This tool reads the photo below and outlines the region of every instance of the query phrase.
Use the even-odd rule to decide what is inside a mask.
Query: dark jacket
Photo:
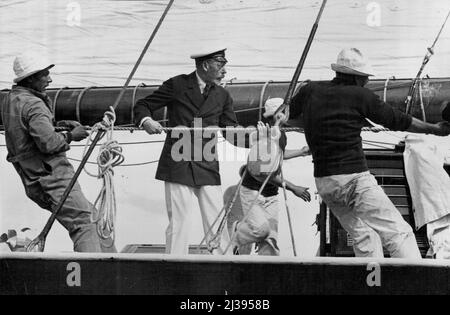
[[[2,118],[5,128],[5,136],[8,153],[7,160],[11,162],[20,176],[24,185],[27,196],[36,202],[41,207],[49,210],[59,200],[61,193],[59,188],[66,186],[74,174],[73,168],[67,159],[65,152],[71,148],[62,134],[55,132],[53,124],[53,116],[50,109],[50,100],[45,94],[20,86],[14,86],[2,106]],[[80,189],[77,183],[74,189]]]
[[[138,101],[134,109],[135,121],[138,126],[144,117],[152,116],[155,111],[167,106],[168,127],[182,126],[189,127],[194,127],[194,118],[202,118],[202,127],[213,126],[225,127],[238,125],[233,108],[232,99],[229,93],[220,86],[214,85],[210,90],[206,100],[200,92],[195,72],[188,75],[179,75],[164,82],[159,89],[145,98]],[[202,152],[206,144],[212,140],[211,144],[217,144],[217,138],[214,134],[204,135],[200,132],[190,132],[191,148],[186,146],[180,149],[184,156],[191,156],[185,160],[175,161],[171,154],[172,148],[186,133],[181,137],[172,131],[167,134],[156,173],[156,179],[197,187],[205,185],[220,185],[219,163],[217,159],[217,152],[213,151],[213,161],[210,155],[206,160],[202,153],[194,156],[194,151]],[[189,148],[191,152],[183,151]],[[206,149],[210,148],[209,144]]]
[[[367,118],[392,130],[404,130],[408,129],[413,118],[381,101],[379,97],[367,88],[356,86],[343,80],[336,78],[328,82],[312,82],[302,87],[293,100],[290,112],[293,119],[302,113],[306,139],[312,153],[314,165],[314,176],[318,177],[342,174],[358,173],[368,170],[362,146],[361,129],[367,123],[365,119]]]

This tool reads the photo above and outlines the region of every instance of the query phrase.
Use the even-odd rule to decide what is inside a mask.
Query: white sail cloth
[[[405,149],[404,153],[405,171],[411,194],[416,229],[418,229],[427,223],[427,234],[430,245],[431,254],[439,258],[450,258],[450,178],[443,167],[446,160],[449,160],[450,144],[447,138],[438,137],[430,135],[407,135],[405,142]]]

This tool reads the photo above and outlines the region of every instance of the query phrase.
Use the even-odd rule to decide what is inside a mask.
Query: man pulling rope
[[[72,130],[63,134],[56,132],[53,125],[53,116],[51,112],[51,102],[45,93],[45,88],[52,82],[49,71],[54,65],[33,54],[24,54],[17,57],[14,62],[15,83],[2,109],[2,120],[5,126],[5,136],[8,152],[8,161],[12,163],[22,180],[27,196],[41,207],[52,212],[59,206],[61,207],[55,218],[66,228],[73,242],[75,252],[115,252],[112,239],[100,239],[96,233],[97,227],[95,223],[91,222],[91,215],[96,209],[85,197],[78,182],[73,182],[73,188],[69,193],[65,191],[72,181],[74,170],[67,158],[65,152],[70,149],[70,142],[75,141],[80,141],[88,135],[84,127],[74,121],[65,121],[64,125]],[[58,204],[63,195],[67,195],[67,199],[63,205]],[[43,251],[44,243],[38,241],[39,250]]]

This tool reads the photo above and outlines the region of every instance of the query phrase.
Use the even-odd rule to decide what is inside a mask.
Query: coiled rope
[[[96,124],[91,130],[83,152],[83,157],[87,149],[90,145],[94,134],[101,130],[105,131],[106,141],[100,146],[97,160],[98,170],[98,174],[92,174],[84,166],[84,171],[92,177],[101,178],[103,182],[102,187],[94,203],[94,210],[91,215],[91,219],[97,226],[97,232],[100,237],[104,239],[111,238],[114,242],[116,215],[117,211],[116,196],[114,186],[114,167],[118,166],[124,162],[124,157],[122,153],[122,148],[117,141],[113,139],[114,124],[116,119],[116,115],[112,106],[109,111],[105,112],[102,122]]]

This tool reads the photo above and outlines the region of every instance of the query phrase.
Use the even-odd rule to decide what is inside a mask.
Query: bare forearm
[[[297,157],[306,156],[311,154],[308,146],[306,146],[301,149],[289,150],[285,150],[284,157],[285,160],[291,159]]]
[[[282,187],[283,182],[280,175],[279,175],[270,179],[270,182],[278,186],[278,187]],[[286,189],[291,190],[291,192],[294,186],[292,183],[286,180],[284,180],[284,181],[286,185]]]
[[[428,123],[415,118],[413,118],[410,126],[407,130],[407,131],[417,133],[432,134],[437,135],[441,135],[442,131],[438,124],[434,124]]]
[[[302,150],[298,149],[300,150],[285,150],[284,157],[285,160],[291,159],[293,158],[302,156]]]

